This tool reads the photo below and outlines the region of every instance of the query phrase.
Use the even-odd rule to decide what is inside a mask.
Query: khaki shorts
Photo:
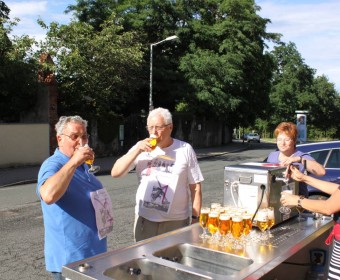
[[[139,241],[159,235],[167,232],[188,226],[190,222],[189,216],[187,219],[181,220],[170,221],[160,222],[153,222],[146,219],[140,216],[135,216],[134,231],[135,242]]]

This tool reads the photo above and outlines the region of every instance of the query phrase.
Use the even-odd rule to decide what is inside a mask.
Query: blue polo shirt
[[[45,232],[45,261],[47,271],[56,272],[61,272],[63,265],[106,252],[107,248],[107,238],[99,240],[95,217],[95,213],[89,193],[103,188],[99,180],[93,175],[87,172],[88,166],[84,164],[77,168],[75,173],[64,195],[58,201],[53,204],[49,205],[42,200],[41,201]],[[39,190],[45,181],[61,169],[70,158],[56,149],[55,153],[43,162],[39,172],[36,192],[39,198],[41,199]]]

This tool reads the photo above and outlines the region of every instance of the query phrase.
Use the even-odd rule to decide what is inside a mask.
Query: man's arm
[[[201,206],[202,202],[202,198],[201,183],[197,183],[195,184],[191,184],[189,185],[190,189],[192,206],[192,215],[195,216],[199,217],[200,213]],[[192,219],[192,223],[195,223],[199,221],[199,219]]]
[[[139,141],[136,145],[135,149],[131,150],[116,161],[111,170],[111,176],[115,178],[121,177],[127,174],[128,173],[131,166],[137,157],[137,156],[143,152],[150,152],[151,150],[151,146],[149,142],[149,138]]]
[[[89,157],[90,148],[82,148],[76,150],[73,155],[67,163],[57,172],[46,180],[41,186],[39,191],[41,197],[44,202],[48,204],[52,204],[59,200],[63,196],[67,189],[69,185],[78,166],[84,163]]]

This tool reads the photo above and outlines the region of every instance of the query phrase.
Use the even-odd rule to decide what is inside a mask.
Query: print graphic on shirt
[[[142,176],[144,175],[149,176],[152,172],[157,171],[165,172],[167,173],[171,173],[174,165],[174,160],[172,160],[156,158],[147,162],[147,168],[142,172]]]
[[[142,207],[150,209],[153,209],[164,212],[169,213],[173,199],[178,180],[178,175],[167,173],[161,172],[157,172],[156,175],[152,174],[149,176],[143,178],[141,184],[145,190],[144,198],[143,200]]]
[[[90,194],[92,203],[95,210],[96,222],[98,233],[99,239],[103,239],[105,237],[113,230],[113,218],[112,205],[111,200],[106,190],[107,189],[101,189],[93,193],[92,191]]]

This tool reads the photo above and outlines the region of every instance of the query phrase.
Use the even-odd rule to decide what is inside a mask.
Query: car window
[[[328,168],[340,168],[340,149],[333,149],[331,152],[330,156],[325,167]]]
[[[324,166],[325,162],[326,159],[329,153],[329,150],[322,150],[320,151],[310,152],[310,155],[319,163]]]

